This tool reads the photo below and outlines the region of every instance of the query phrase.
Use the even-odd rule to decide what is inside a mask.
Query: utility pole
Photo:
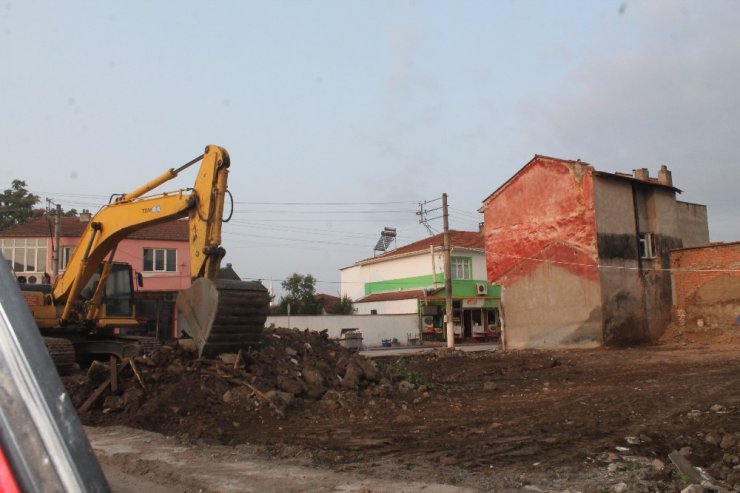
[[[60,204],[56,204],[56,212],[54,232],[53,261],[53,282],[55,282],[59,274],[60,266],[60,248],[61,226],[61,221],[62,209]]]
[[[454,335],[453,306],[452,297],[451,262],[451,251],[449,229],[449,223],[447,201],[447,194],[443,192],[442,199],[443,221],[443,246],[444,262],[445,280],[446,302],[446,322],[447,348],[455,348]]]

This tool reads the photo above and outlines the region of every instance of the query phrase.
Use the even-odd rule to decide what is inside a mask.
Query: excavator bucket
[[[260,282],[247,282],[235,280],[197,278],[191,287],[178,293],[177,306],[180,316],[180,328],[194,339],[200,357],[213,358],[222,353],[235,352],[242,348],[259,346],[269,308],[269,296],[266,288]]]

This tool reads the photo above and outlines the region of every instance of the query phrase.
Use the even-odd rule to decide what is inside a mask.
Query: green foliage
[[[352,299],[348,296],[344,295],[339,302],[335,304],[330,308],[329,313],[339,315],[345,315],[353,313]]]
[[[303,275],[295,273],[280,283],[286,294],[281,299],[274,311],[277,314],[283,315],[288,314],[288,305],[290,305],[290,313],[296,315],[313,315],[321,313],[321,305],[315,298],[315,286],[316,280],[311,274]]]
[[[11,188],[3,191],[0,195],[0,229],[6,228],[25,221],[33,217],[34,213],[33,207],[40,201],[39,197],[28,192],[25,181],[15,179],[11,184]]]
[[[435,385],[424,375],[408,368],[408,363],[406,359],[400,357],[393,365],[391,369],[392,373],[402,377],[417,387],[421,386],[425,386],[430,389],[434,389]]]

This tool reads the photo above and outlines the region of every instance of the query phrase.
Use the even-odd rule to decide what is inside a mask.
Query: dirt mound
[[[681,325],[674,323],[670,323],[657,343],[662,344],[682,343],[689,344],[714,345],[727,345],[740,346],[740,327],[736,326],[727,327],[725,326],[713,326]]]
[[[483,491],[521,491],[530,484],[544,491],[563,491],[574,483],[579,491],[682,491],[688,481],[668,456],[678,451],[691,464],[708,472],[725,490],[740,489],[740,347],[729,344],[664,344],[643,347],[556,351],[468,352],[438,349],[400,357],[390,350],[371,362],[336,345],[317,333],[278,329],[266,331],[261,350],[214,360],[198,359],[175,344],[134,362],[144,387],[135,379],[131,366],[122,369],[118,392],[105,391],[81,417],[86,424],[109,425],[121,424],[177,436],[176,444],[200,444],[194,438],[226,444],[244,444],[270,456],[302,460],[339,471],[470,486]],[[108,376],[108,368],[103,365],[86,376],[65,379],[77,406],[81,405]],[[584,467],[599,471],[597,476],[577,479]]]
[[[260,350],[221,355],[216,359],[201,359],[186,344],[172,342],[145,356],[126,362],[119,370],[117,391],[112,391],[109,384],[110,371],[107,365],[96,363],[83,375],[65,377],[64,382],[85,425],[128,425],[168,434],[179,434],[228,442],[246,421],[263,418],[264,413],[282,418],[310,402],[339,400],[344,393],[353,393],[389,380],[371,361],[350,351],[331,341],[322,333],[277,328],[265,330]],[[102,392],[89,407],[85,405],[98,387]]]

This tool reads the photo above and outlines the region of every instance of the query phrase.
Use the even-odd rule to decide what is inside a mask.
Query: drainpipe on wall
[[[632,189],[633,208],[637,245],[638,273],[638,277],[642,287],[642,302],[644,322],[644,327],[647,331],[648,339],[650,331],[648,319],[647,292],[643,260],[640,252],[639,241],[640,230],[639,223],[638,205],[637,201],[635,184],[633,183],[631,187]]]
[[[436,273],[436,264],[434,252],[434,246],[430,244],[430,251],[432,264],[433,280],[433,285],[435,289],[437,288]]]
[[[501,285],[501,291],[499,307],[499,313],[501,328],[501,347],[503,351],[507,351],[506,328],[506,320],[504,312],[504,304],[505,287]]]

